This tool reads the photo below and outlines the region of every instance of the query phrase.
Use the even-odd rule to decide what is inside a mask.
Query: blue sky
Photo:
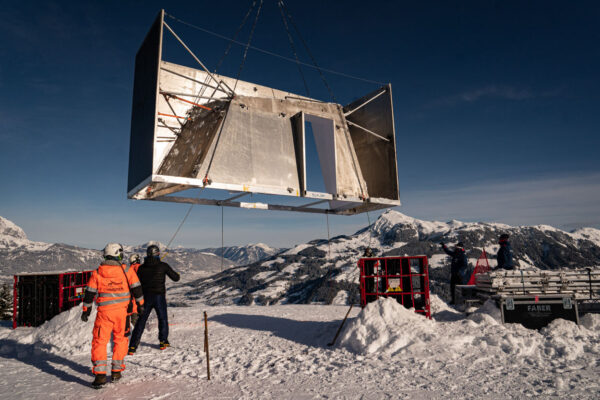
[[[597,2],[513,1],[332,2],[288,0],[288,7],[320,66],[393,85],[402,213],[425,219],[505,222],[514,225],[547,224],[567,229],[583,226],[600,227],[600,46],[600,6]],[[126,200],[126,192],[134,55],[160,7],[180,19],[227,36],[233,36],[251,1],[187,2],[13,2],[3,6],[3,22],[0,26],[0,214],[23,227],[31,239],[101,248],[108,240],[134,244],[152,240],[169,241],[189,206]],[[279,247],[327,236],[325,216],[225,208],[225,245],[264,242]],[[302,94],[305,90],[296,65],[250,50],[241,79]],[[220,245],[220,208],[196,206],[173,245],[203,247]],[[293,58],[275,1],[265,1],[252,44]],[[228,42],[172,21],[171,25],[210,68],[214,69]],[[376,88],[373,84],[325,74],[338,101],[344,104]],[[368,223],[366,214],[350,217],[330,216],[331,235],[351,233]],[[328,93],[315,71],[304,69],[312,97],[328,100]],[[219,73],[236,75],[243,50],[235,44]],[[185,53],[171,44],[164,58],[193,67],[194,63]],[[311,61],[295,39],[302,61]],[[242,41],[247,39],[249,26],[239,34]]]

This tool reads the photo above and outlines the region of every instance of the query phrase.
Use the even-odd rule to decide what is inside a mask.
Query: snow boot
[[[122,378],[121,371],[112,371],[111,376],[111,382],[115,382],[119,381]]]
[[[136,347],[132,346],[130,346],[128,351],[128,355],[134,355],[136,351]]]
[[[164,341],[160,341],[159,346],[160,350],[163,350],[170,346],[169,342],[166,340]]]
[[[92,383],[92,387],[95,389],[98,389],[107,384],[107,379],[106,374],[97,374],[95,375],[95,379]]]

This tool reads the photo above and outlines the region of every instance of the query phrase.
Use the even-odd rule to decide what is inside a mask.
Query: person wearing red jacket
[[[144,300],[140,282],[134,270],[122,264],[123,254],[123,249],[121,245],[116,243],[108,243],[104,249],[104,260],[97,270],[93,271],[86,287],[83,303],[83,312],[81,318],[86,323],[91,312],[93,302],[95,297],[98,310],[94,325],[93,332],[91,359],[93,365],[92,370],[95,376],[92,387],[99,388],[107,383],[107,373],[108,367],[106,347],[112,335],[114,344],[113,349],[111,369],[111,381],[118,381],[121,377],[121,372],[125,369],[124,358],[127,353],[127,347],[128,341],[125,335],[127,320],[127,309],[133,295],[139,312],[143,311]]]
[[[139,317],[139,315],[135,301],[131,301],[131,311],[128,307],[128,315],[130,318],[130,322],[132,326],[136,326],[135,325]],[[130,264],[128,268],[132,268],[137,275],[140,264],[141,266],[140,257],[138,254],[134,254],[129,257],[129,262]],[[129,332],[128,333],[126,336],[128,336]]]

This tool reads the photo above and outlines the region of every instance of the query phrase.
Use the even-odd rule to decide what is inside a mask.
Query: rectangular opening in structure
[[[305,156],[305,168],[306,190],[310,192],[318,192],[325,193],[326,191],[325,183],[322,170],[313,129],[311,122],[305,122],[305,130],[304,128],[305,136],[304,146]]]
[[[304,144],[306,172],[306,191],[313,192],[328,193],[335,196],[337,192],[336,169],[335,139],[334,132],[334,124],[332,120],[308,114],[305,114],[305,137]]]

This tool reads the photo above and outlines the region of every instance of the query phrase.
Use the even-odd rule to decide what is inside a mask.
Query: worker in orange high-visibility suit
[[[97,389],[107,383],[107,345],[112,335],[114,341],[111,370],[111,381],[118,381],[121,377],[121,371],[125,370],[124,358],[127,353],[128,340],[125,336],[128,305],[132,295],[138,306],[138,311],[142,313],[144,300],[140,282],[134,270],[121,264],[123,257],[123,249],[121,245],[116,243],[108,243],[104,250],[104,260],[97,270],[93,271],[86,288],[83,303],[83,313],[81,319],[87,321],[91,312],[92,303],[95,297],[98,310],[93,330],[92,350],[91,357],[95,379],[91,386]]]
[[[130,319],[130,323],[134,327],[139,317],[139,315],[135,301],[130,301],[130,308],[128,308],[128,315]],[[141,264],[140,260],[140,256],[138,254],[134,254],[129,257],[129,262],[130,264],[128,268],[133,269],[136,275]],[[128,323],[128,331],[126,336],[128,336],[130,332],[130,326]]]

